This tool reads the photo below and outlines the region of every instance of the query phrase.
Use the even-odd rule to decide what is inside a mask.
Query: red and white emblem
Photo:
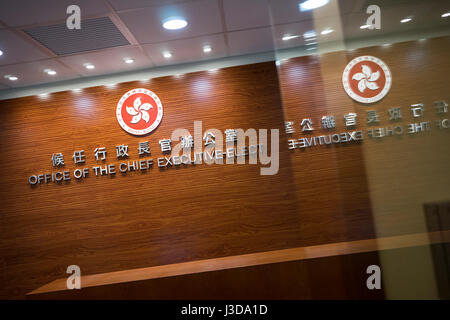
[[[370,56],[361,56],[350,61],[344,70],[342,79],[344,88],[348,95],[355,100],[362,103],[373,103],[380,100],[389,92],[392,82],[392,77],[389,69],[385,63],[376,57]]]
[[[129,133],[135,135],[144,135],[156,129],[162,120],[163,112],[163,107],[161,102],[157,95],[151,91],[143,88],[137,88],[129,91],[122,96],[117,105],[116,112],[116,116],[119,123],[122,128]]]

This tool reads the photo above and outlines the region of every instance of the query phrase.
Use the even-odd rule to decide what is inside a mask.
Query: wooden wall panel
[[[77,264],[87,274],[275,249],[286,248],[299,241],[300,220],[286,150],[282,151],[279,174],[272,176],[261,176],[257,165],[200,165],[160,170],[156,165],[147,173],[134,172],[124,175],[96,177],[92,174],[84,181],[29,187],[27,177],[32,174],[51,171],[51,153],[61,152],[65,155],[66,167],[72,170],[75,166],[70,158],[74,150],[85,149],[87,166],[97,165],[93,153],[96,147],[106,146],[108,153],[107,163],[119,163],[115,156],[115,145],[128,144],[130,149],[130,160],[138,159],[137,153],[138,141],[150,140],[153,160],[162,155],[158,142],[161,138],[169,138],[175,128],[186,128],[193,132],[193,120],[202,120],[204,129],[217,128],[223,131],[228,128],[282,128],[283,122],[277,75],[274,63],[264,63],[221,70],[217,73],[199,72],[177,77],[157,78],[144,85],[138,82],[120,84],[114,89],[99,87],[84,89],[82,93],[62,92],[51,94],[46,100],[36,96],[0,102],[1,146],[4,156],[1,170],[2,182],[1,194],[2,200],[1,247],[3,296],[19,296],[61,275],[70,264]],[[159,128],[147,137],[139,138],[128,134],[120,128],[115,117],[116,105],[122,94],[135,87],[146,87],[157,93],[164,105],[164,118]]]
[[[362,130],[365,136],[363,142],[351,145],[321,146],[292,151],[291,164],[295,179],[300,210],[311,210],[310,218],[318,225],[329,220],[328,228],[321,229],[324,237],[337,238],[357,237],[376,233],[377,237],[426,231],[423,207],[426,202],[445,201],[449,199],[450,181],[448,166],[450,160],[449,129],[441,130],[435,127],[435,120],[448,118],[448,114],[436,115],[434,101],[444,100],[450,102],[449,83],[444,76],[450,72],[450,63],[445,53],[450,47],[450,37],[433,39],[398,43],[387,46],[368,47],[346,52],[337,52],[322,55],[296,58],[283,62],[279,67],[280,83],[286,121],[295,121],[297,133],[289,135],[291,139],[312,135],[301,133],[300,124],[303,118],[311,118],[314,122],[314,135],[346,132],[344,114],[353,112],[358,114],[356,130]],[[384,61],[391,70],[393,81],[391,89],[385,98],[373,104],[361,104],[351,99],[342,88],[342,72],[349,61],[364,54],[374,56]],[[371,140],[366,130],[387,126],[402,125],[405,132],[402,136]],[[411,135],[407,134],[407,124],[430,120],[433,129],[429,132]],[[337,129],[329,131],[321,128],[320,120],[323,115],[335,115]],[[410,110],[410,104],[425,103],[424,117],[414,118]],[[393,107],[401,107],[403,120],[398,122],[389,120],[388,109]],[[367,110],[375,110],[380,117],[379,125],[367,124]],[[340,230],[342,235],[335,234],[336,230]]]
[[[361,143],[320,146],[308,148],[290,150],[291,155],[290,159],[299,202],[299,208],[308,223],[302,224],[302,233],[313,225],[315,230],[320,231],[308,240],[312,243],[353,240],[374,236],[370,201],[362,152]],[[342,123],[344,113],[353,112],[352,104],[347,101],[345,92],[340,86],[340,78],[343,70],[348,62],[344,53],[332,53],[324,56],[310,56],[290,59],[282,63],[279,69],[280,84],[286,121],[294,121],[295,133],[286,135],[288,139],[292,139],[344,132],[347,131]],[[322,130],[320,120],[323,115],[334,115],[337,125],[335,130]],[[314,131],[310,133],[303,133],[301,129],[302,119],[312,119]],[[335,101],[339,98],[346,101]],[[326,92],[332,88],[333,92]]]
[[[233,300],[260,300],[329,299],[384,299],[384,290],[368,290],[366,286],[367,276],[365,266],[379,263],[377,252],[366,252],[357,254],[343,255],[279,263],[258,265],[250,267],[237,268],[196,273],[153,279],[90,287],[79,290],[66,290],[36,294],[26,296],[29,300],[38,299],[48,300],[61,299],[65,300],[78,299],[82,300],[99,299],[126,299],[184,300],[189,299],[218,300],[222,299]]]
[[[277,68],[272,62],[221,69],[216,73],[198,72],[176,77],[156,78],[147,83],[134,82],[118,84],[115,88],[100,87],[88,88],[79,93],[69,91],[51,94],[46,98],[36,96],[0,101],[0,146],[3,155],[0,170],[2,181],[0,189],[2,204],[0,230],[1,297],[23,297],[25,293],[64,275],[68,265],[78,264],[84,274],[90,274],[309,245],[371,238],[376,235],[373,214],[373,164],[367,162],[367,145],[378,145],[370,140],[359,144],[288,151],[284,120],[295,121],[298,126],[302,118],[312,118],[317,122],[324,113],[332,113],[338,118],[355,109],[359,115],[366,108],[351,101],[341,87],[340,77],[346,64],[353,56],[370,53],[384,60],[393,69],[394,85],[389,95],[376,106],[382,110],[400,102],[406,108],[405,92],[417,91],[414,101],[423,93],[428,102],[431,97],[446,99],[446,82],[436,78],[437,70],[449,68],[442,46],[448,46],[448,38],[430,40],[427,44],[411,43],[394,45],[393,50],[366,48],[350,54],[338,53],[292,59]],[[136,172],[112,177],[90,177],[83,181],[30,187],[26,180],[30,174],[51,171],[50,157],[55,151],[65,154],[67,169],[76,168],[70,157],[75,150],[84,149],[87,154],[87,166],[97,165],[92,150],[103,145],[108,149],[108,163],[120,163],[115,157],[115,145],[128,144],[131,152],[130,160],[137,160],[137,142],[149,140],[154,160],[162,155],[157,140],[168,137],[175,128],[185,128],[193,132],[193,120],[203,120],[203,130],[210,128],[280,128],[280,172],[273,176],[261,176],[257,165],[202,165],[160,170],[155,166],[147,173]],[[164,105],[164,118],[159,128],[148,136],[140,138],[129,135],[120,128],[115,117],[116,103],[125,92],[136,87],[147,88],[157,93]],[[395,212],[395,219],[384,220],[383,225],[392,225],[387,234],[417,232],[416,223],[408,224],[408,212]],[[420,68],[421,79],[417,88],[407,82],[413,74],[412,61]],[[408,156],[398,155],[398,163],[403,163]],[[336,132],[345,131],[342,122]],[[378,159],[386,149],[378,149]],[[297,137],[302,136],[297,125]],[[441,185],[448,179],[441,177]],[[427,137],[416,137],[418,142]],[[385,216],[395,211],[391,208]]]

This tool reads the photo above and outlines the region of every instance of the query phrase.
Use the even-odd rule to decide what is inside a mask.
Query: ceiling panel
[[[273,26],[273,35],[277,50],[278,49],[282,49],[294,47],[303,45],[306,43],[303,36],[304,33],[314,30],[314,24],[312,20],[308,20],[310,21],[306,21],[295,23]],[[298,38],[294,38],[283,42],[282,37],[285,35],[299,36]],[[315,41],[307,41],[310,42],[317,42]]]
[[[218,33],[223,31],[220,12],[217,0],[201,0],[173,5],[154,7],[120,13],[120,17],[125,23],[129,29],[140,43],[152,43],[198,36],[209,34]],[[186,28],[179,30],[165,30],[162,26],[162,21],[172,16],[180,16],[186,18],[189,24]]]
[[[312,10],[300,12],[298,4],[302,1],[296,0],[269,0],[272,19],[273,23],[276,24],[290,23],[313,19],[314,18],[323,18],[332,16],[336,16],[336,14],[347,14],[361,9],[362,0],[332,0],[325,6]]]
[[[119,11],[120,10],[124,10],[138,8],[142,8],[151,6],[164,5],[172,4],[182,2],[188,2],[185,0],[108,0],[111,4],[115,10]],[[193,1],[197,1],[195,0],[190,0]]]
[[[57,55],[61,55],[92,51],[100,49],[127,45],[130,44],[109,17],[98,17],[100,18],[84,19],[83,26],[80,30],[72,30],[68,29],[65,23],[23,29],[27,34]]]
[[[110,12],[104,0],[56,0],[58,1],[50,0],[24,0],[4,1],[0,1],[0,20],[10,26],[19,26],[52,21],[66,20],[68,16],[66,12],[68,6],[74,4],[80,6],[82,17],[105,14]]]
[[[346,40],[358,38],[368,40],[372,37],[397,34],[400,42],[405,31],[419,32],[423,30],[437,27],[443,30],[450,30],[450,18],[444,19],[439,16],[449,10],[448,0],[332,0],[324,7],[308,12],[299,12],[298,3],[304,0],[222,0],[225,18],[223,22],[218,0],[42,0],[38,1],[16,0],[11,1],[0,1],[0,32],[0,48],[4,53],[0,58],[0,90],[6,86],[23,86],[84,76],[91,76],[136,70],[151,67],[220,58],[230,55],[251,54],[301,46],[307,46],[302,36],[307,31],[316,29],[318,43],[342,39],[342,28]],[[142,49],[129,45],[54,58],[19,30],[15,31],[1,22],[6,22],[13,26],[34,24],[49,25],[59,21],[64,24],[67,6],[75,2],[81,6],[82,17],[95,15],[105,16],[109,10],[108,1],[120,14],[129,30],[142,45]],[[382,30],[363,30],[359,28],[367,20],[366,7],[371,4],[381,5],[382,13]],[[183,16],[189,21],[188,28],[176,31],[169,31],[162,28],[162,21],[171,16]],[[54,78],[42,72],[46,68],[53,68],[59,73]],[[6,73],[20,76],[16,83],[3,78]],[[336,31],[328,35],[320,35],[320,30],[330,26]],[[414,21],[401,25],[400,20],[409,15],[414,16]],[[281,40],[284,34],[299,35],[300,37],[286,41]],[[211,45],[213,49],[209,54],[203,53],[203,45]],[[163,50],[172,52],[172,58],[166,60],[162,55]],[[124,64],[123,57],[135,58],[134,64]],[[97,67],[92,70],[86,69],[82,64],[90,62]],[[227,31],[228,48],[224,36]],[[224,24],[228,30],[223,30]]]
[[[365,2],[362,0],[338,0],[338,4],[341,14],[347,14],[357,12],[365,12],[368,5],[365,5]]]
[[[0,58],[0,66],[2,65],[25,62],[30,61],[49,58],[50,56],[45,53],[29,42],[25,40],[12,31],[5,29],[0,30],[0,48],[3,52],[3,54]]]
[[[354,13],[346,16],[342,19],[345,37],[348,39],[354,38],[369,37],[385,34],[396,33],[400,33],[408,31],[414,31],[419,32],[420,30],[438,27],[442,27],[446,28],[450,27],[450,18],[441,18],[440,15],[445,12],[439,9],[444,6],[434,6],[430,3],[416,2],[415,3],[406,7],[404,6],[391,6],[389,10],[385,10],[382,16],[381,23],[381,29],[379,30],[360,29],[360,26],[365,24],[367,17],[367,15],[363,13]],[[409,16],[413,16],[413,21],[406,23],[401,23],[400,20]],[[437,1],[435,5],[440,3]]]
[[[298,6],[299,1],[291,0],[270,0],[270,7],[272,19],[273,23],[276,24],[291,23],[300,21],[305,20],[309,20],[313,18],[312,11],[300,12]]]
[[[62,57],[58,59],[73,70],[85,76],[122,72],[133,70],[140,68],[147,68],[152,66],[152,63],[138,47],[126,46],[125,47],[106,49],[105,50],[88,53]],[[125,64],[123,59],[126,57],[133,58],[135,62],[131,64]],[[96,69],[86,69],[84,66],[85,63],[90,63],[94,65]]]
[[[4,89],[8,89],[9,87],[0,83],[0,90]]]
[[[19,87],[57,81],[65,80],[78,77],[78,75],[60,63],[55,59],[50,59],[46,60],[13,65],[3,66],[0,67],[0,83],[13,87]],[[11,81],[3,77],[6,75],[14,75],[20,78],[16,81]],[[57,75],[51,76],[43,71],[48,68],[56,71]]]
[[[272,33],[271,28],[267,27],[268,28],[263,28],[241,31],[232,32],[228,33],[229,44],[231,53],[232,55],[236,55],[254,53],[270,51],[274,49],[274,45]]]
[[[344,15],[349,14],[353,12],[365,12],[367,8],[361,8],[362,0],[341,0],[337,1],[335,0],[331,0],[328,4],[324,6],[311,11],[314,19],[337,18]]]
[[[188,62],[225,57],[227,53],[225,42],[223,33],[218,35],[205,36],[197,38],[177,40],[165,43],[144,45],[143,47],[149,54],[153,62],[157,65],[164,65]],[[211,46],[212,50],[210,53],[204,53],[202,47],[206,45]],[[165,51],[169,51],[172,53],[172,57],[168,59],[164,58],[162,54]]]
[[[271,26],[269,5],[267,0],[248,0],[244,1],[240,0],[223,0],[226,25],[229,31],[246,29],[267,26]]]

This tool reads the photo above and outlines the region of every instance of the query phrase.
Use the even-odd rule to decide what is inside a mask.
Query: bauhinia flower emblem
[[[359,81],[358,84],[358,88],[360,92],[364,92],[366,88],[370,89],[371,90],[375,90],[379,88],[379,87],[376,82],[379,78],[380,74],[379,70],[373,73],[370,67],[366,65],[362,65],[362,73],[357,73],[353,75],[352,79]]]
[[[133,116],[131,123],[134,124],[138,123],[142,119],[147,123],[149,122],[150,118],[149,114],[150,113],[146,112],[154,107],[148,103],[141,103],[141,99],[139,97],[134,100],[133,107],[126,107],[126,109],[129,115]]]

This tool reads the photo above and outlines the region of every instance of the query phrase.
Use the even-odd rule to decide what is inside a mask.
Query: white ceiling
[[[42,0],[36,1],[16,0],[0,2],[0,48],[4,53],[0,58],[0,89],[14,88],[70,79],[123,72],[161,66],[263,52],[306,45],[302,37],[286,41],[280,40],[284,34],[300,34],[317,28],[330,27],[337,31],[327,35],[319,36],[319,43],[342,39],[350,39],[434,28],[450,28],[450,18],[440,18],[441,14],[450,10],[449,0],[424,1],[418,0],[333,0],[324,7],[309,12],[299,12],[298,3],[304,0]],[[80,5],[82,19],[109,16],[131,45],[74,54],[58,56],[22,31],[32,27],[65,23],[67,5]],[[365,10],[369,4],[378,4],[382,10],[382,30],[363,30],[359,28],[367,18]],[[171,16],[183,16],[190,23],[185,29],[174,31],[162,29],[162,21]],[[400,19],[413,14],[414,21],[401,25]],[[8,74],[19,76],[19,80],[13,82],[3,77]],[[53,69],[58,73],[51,77],[43,71],[48,68]],[[136,61],[132,64],[124,64],[123,57],[131,57]],[[163,51],[169,51],[174,55],[168,60],[161,55]],[[95,69],[89,70],[84,67],[85,62],[95,64]],[[204,53],[202,47],[209,44],[213,50],[209,53]]]

